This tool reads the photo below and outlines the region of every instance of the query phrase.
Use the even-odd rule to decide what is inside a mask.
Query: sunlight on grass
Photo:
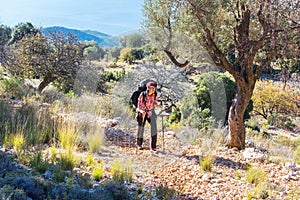
[[[201,157],[199,159],[200,169],[205,172],[211,172],[212,168],[215,158],[215,156],[211,154],[207,154],[204,158],[203,161]]]
[[[102,163],[101,163],[96,166],[95,167],[93,171],[93,176],[94,180],[99,181],[100,181],[100,180],[102,177],[104,173],[105,169]]]
[[[62,152],[60,155],[59,162],[59,166],[62,168],[60,169],[67,170],[73,170],[74,166],[75,168],[76,163],[76,159],[71,150],[67,150],[66,152]]]
[[[119,161],[121,160],[116,159],[112,164],[111,169],[111,173],[114,181],[127,182],[132,182],[133,176],[132,168],[130,163],[128,160],[126,163]]]
[[[100,129],[100,127],[97,127],[96,130],[93,131],[93,133],[91,133],[87,136],[88,138],[88,142],[89,148],[92,153],[96,153],[100,151],[103,144],[104,130],[105,129]]]
[[[66,149],[67,150],[73,150],[78,146],[79,140],[78,134],[76,130],[75,126],[70,123],[67,123],[67,124],[63,126],[63,125],[60,126],[57,131],[58,131],[58,138],[61,144],[62,148]]]
[[[25,148],[26,144],[24,136],[22,133],[18,133],[14,135],[13,138],[13,145],[18,154]]]

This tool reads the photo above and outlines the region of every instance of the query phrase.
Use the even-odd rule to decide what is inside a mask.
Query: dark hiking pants
[[[143,120],[141,113],[140,115],[140,112],[137,116],[138,127],[137,136],[137,145],[142,145],[143,141],[144,127],[147,120],[151,127],[151,148],[156,148],[157,138],[157,125],[156,121],[157,117],[154,111],[154,109],[150,118],[146,117],[148,116],[146,115]]]

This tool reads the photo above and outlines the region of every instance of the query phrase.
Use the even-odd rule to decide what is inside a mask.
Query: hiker
[[[146,85],[147,88],[145,92],[143,92],[139,95],[137,107],[137,120],[138,124],[137,139],[137,149],[142,150],[144,127],[147,120],[151,127],[151,150],[156,153],[157,133],[157,125],[156,121],[157,117],[155,112],[154,110],[155,106],[158,106],[158,96],[156,90],[156,86],[157,86],[155,82],[149,81]]]

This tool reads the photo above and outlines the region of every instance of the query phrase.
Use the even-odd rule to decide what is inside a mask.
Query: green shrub
[[[8,98],[17,99],[21,99],[25,96],[29,89],[28,87],[24,85],[24,80],[17,78],[10,78],[6,79],[3,79],[2,82],[4,86],[4,95]]]
[[[53,180],[57,182],[64,182],[66,176],[66,172],[62,169],[59,167],[55,167],[53,173]]]
[[[13,199],[24,200],[28,199],[28,196],[27,196],[25,191],[21,189],[16,188],[9,185],[5,185],[1,188],[0,189],[0,199]]]
[[[223,73],[210,72],[202,74],[199,78],[196,88],[191,95],[187,97],[182,100],[180,108],[181,116],[181,122],[185,125],[200,129],[207,126],[211,125],[212,121],[220,122],[220,120],[223,124],[227,122],[229,110],[231,103],[235,96],[235,91],[236,85],[233,79]],[[252,103],[250,102],[245,114],[244,118],[247,119],[251,116],[249,114],[252,109]]]
[[[294,127],[294,123],[293,125],[291,118],[289,116],[281,115],[283,114],[274,113],[270,115],[267,119],[269,125],[275,126],[281,128],[290,128]]]
[[[36,171],[40,173],[45,173],[46,171],[50,166],[51,165],[47,162],[43,160],[42,156],[42,152],[40,151],[39,151],[35,154],[34,154],[30,162],[31,165],[35,170]]]

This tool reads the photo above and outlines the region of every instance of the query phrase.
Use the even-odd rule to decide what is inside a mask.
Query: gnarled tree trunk
[[[244,149],[245,147],[245,143],[246,135],[244,123],[244,116],[245,110],[246,110],[252,95],[254,88],[255,82],[253,79],[253,83],[248,83],[247,85],[243,84],[237,83],[237,91],[235,99],[234,99],[230,108],[229,113],[228,120],[230,133],[229,136],[226,146],[231,147],[235,147],[239,149]]]
[[[37,90],[40,94],[45,87],[46,87],[56,79],[51,76],[45,76],[45,77],[39,85],[37,89]]]

